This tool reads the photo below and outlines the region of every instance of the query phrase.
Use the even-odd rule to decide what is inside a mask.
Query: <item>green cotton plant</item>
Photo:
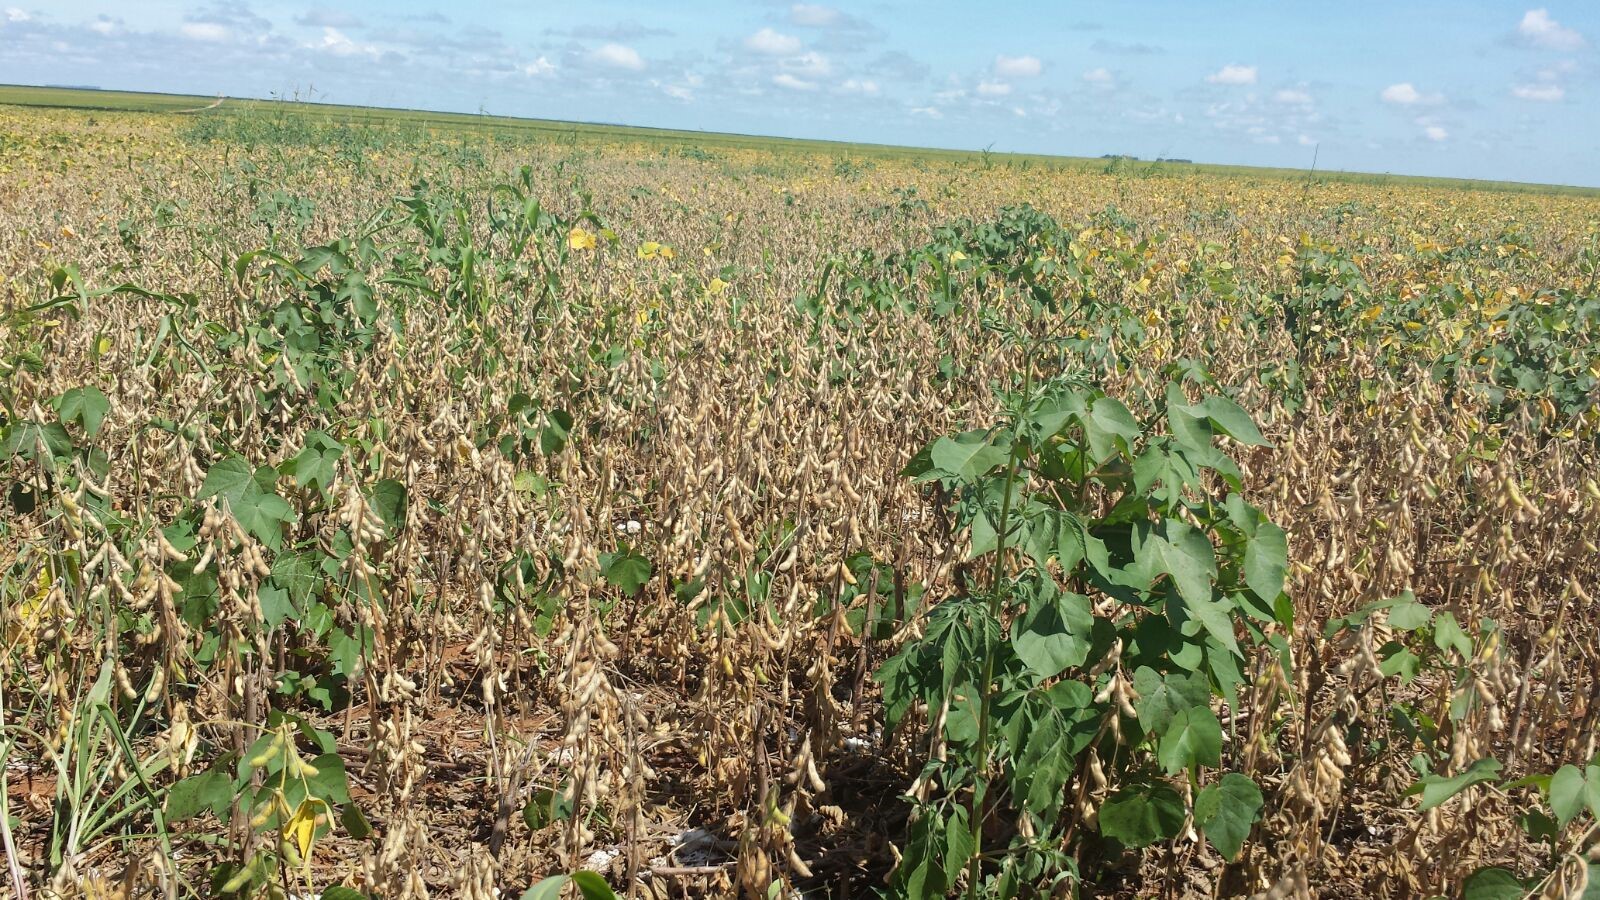
[[[1240,406],[1218,394],[1191,401],[1180,383],[1168,384],[1164,406],[1140,418],[1120,401],[1078,379],[1057,377],[1035,382],[1030,359],[1019,391],[1005,395],[1000,424],[937,438],[912,460],[903,474],[938,489],[954,525],[970,536],[970,550],[954,595],[927,611],[921,634],[879,668],[888,728],[926,727],[933,753],[913,786],[910,837],[892,882],[900,896],[934,896],[956,891],[1005,897],[1079,882],[1081,859],[1174,839],[1191,819],[1225,857],[1237,858],[1262,807],[1262,792],[1246,774],[1223,771],[1222,728],[1213,705],[1235,702],[1245,655],[1267,644],[1284,659],[1293,610],[1285,594],[1286,534],[1243,497],[1243,475],[1216,439],[1254,447],[1267,443]],[[1080,815],[1090,772],[1103,773],[1109,795],[1091,819]]]

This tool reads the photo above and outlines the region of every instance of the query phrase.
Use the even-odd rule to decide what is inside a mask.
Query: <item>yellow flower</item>
[[[569,234],[568,243],[570,248],[576,250],[593,250],[596,246],[596,239],[593,233],[581,228],[574,227]]]

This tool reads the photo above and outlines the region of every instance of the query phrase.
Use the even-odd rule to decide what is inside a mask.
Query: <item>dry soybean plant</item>
[[[732,149],[322,123],[314,118],[0,111],[0,621],[0,831],[10,892],[23,897],[844,896],[1592,896],[1600,887],[1599,461],[1600,199],[1578,196],[895,157],[841,160],[817,150]]]

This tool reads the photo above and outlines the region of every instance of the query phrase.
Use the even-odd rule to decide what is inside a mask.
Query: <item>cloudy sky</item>
[[[283,0],[0,0],[0,81],[237,96],[305,95],[336,102],[931,146],[1086,155],[1117,153],[1263,165],[1324,168],[1600,185],[1600,1],[1552,0],[1549,7],[1467,0],[1313,2],[1309,0],[1130,0],[1090,3],[1017,2],[983,10],[969,2],[794,3],[687,0],[498,3],[479,0],[336,0],[326,5]]]

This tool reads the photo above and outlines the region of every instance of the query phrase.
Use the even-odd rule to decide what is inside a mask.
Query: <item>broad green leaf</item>
[[[1464,771],[1454,776],[1431,775],[1423,778],[1411,786],[1405,793],[1408,797],[1419,793],[1423,796],[1418,808],[1423,811],[1435,808],[1462,791],[1474,785],[1494,780],[1502,767],[1498,760],[1486,757],[1475,761]]]
[[[1069,668],[1080,666],[1085,662],[1090,648],[1090,634],[1095,620],[1087,598],[1074,593],[1061,593],[1048,589],[1055,596],[1038,598],[1025,614],[1014,623],[1012,631],[1012,645],[1017,655],[1040,680],[1053,678]]]
[[[520,900],[560,900],[563,890],[571,878],[566,875],[552,875],[525,890],[521,896]]]
[[[334,628],[327,635],[328,657],[333,666],[335,674],[347,677],[353,676],[359,671],[362,663],[362,642],[358,636],[353,636],[341,628]],[[358,630],[363,628],[358,625]]]
[[[653,568],[647,559],[625,548],[618,551],[602,554],[599,558],[602,576],[611,584],[630,596],[636,595],[643,585],[649,581]]]
[[[991,518],[987,513],[980,513],[971,521],[970,532],[970,546],[967,553],[967,559],[975,559],[995,550],[998,546],[999,535]]]
[[[616,896],[611,888],[599,874],[589,870],[581,870],[573,873],[571,877],[572,883],[578,887],[581,896],[586,900],[616,900]]]
[[[1094,400],[1090,409],[1090,420],[1101,430],[1122,438],[1130,443],[1139,437],[1140,430],[1137,422],[1127,407],[1119,401],[1109,396],[1100,396]]]
[[[371,824],[354,802],[345,805],[340,814],[340,821],[349,835],[356,840],[365,840],[373,834],[373,829]],[[323,900],[328,897],[325,893]]]
[[[1527,887],[1511,872],[1501,867],[1485,867],[1477,870],[1467,877],[1462,887],[1462,900],[1522,900],[1527,894]]]
[[[283,538],[282,526],[295,520],[293,509],[283,498],[273,493],[263,493],[241,507],[234,509],[234,516],[246,530],[268,547],[275,550],[282,546]]]
[[[282,527],[295,519],[292,507],[272,490],[278,474],[273,468],[264,466],[254,470],[242,457],[235,455],[220,461],[208,471],[198,499],[220,497],[225,500],[231,513],[243,528],[270,548],[275,550],[282,546]]]
[[[74,448],[71,437],[59,423],[52,423],[42,426],[22,420],[7,428],[0,428],[0,434],[4,434],[4,440],[0,442],[0,457],[21,456],[31,459],[35,458],[41,443],[50,458],[62,459],[72,455]]]
[[[553,409],[546,414],[544,423],[540,431],[540,451],[547,456],[559,453],[568,443],[574,419],[570,413],[560,409]]]
[[[314,552],[287,552],[278,554],[271,567],[271,579],[274,584],[286,591],[288,600],[295,612],[303,610],[312,597],[320,592],[324,576],[316,562]]]
[[[76,422],[82,426],[88,435],[93,436],[98,432],[110,407],[110,401],[100,389],[92,386],[69,389],[59,399],[58,413],[62,422]]]
[[[1158,748],[1158,762],[1168,774],[1174,775],[1203,766],[1219,767],[1222,734],[1220,724],[1215,715],[1208,706],[1194,706],[1176,713],[1160,738]]]
[[[1191,673],[1175,673],[1164,676],[1149,667],[1141,667],[1134,672],[1133,685],[1140,698],[1134,704],[1141,727],[1147,733],[1161,734],[1166,732],[1173,718],[1178,712],[1208,705],[1211,695],[1210,687],[1203,676]]]
[[[1171,577],[1184,601],[1192,604],[1211,601],[1213,593],[1213,584],[1218,572],[1214,549],[1204,533],[1176,519],[1166,522],[1164,541],[1155,543],[1160,547],[1164,569]]]
[[[1127,847],[1137,849],[1176,836],[1183,826],[1185,811],[1182,799],[1172,787],[1162,782],[1158,782],[1139,790],[1122,790],[1110,797],[1099,811],[1098,822],[1102,835],[1115,840]]]
[[[368,896],[351,888],[340,885],[333,885],[322,890],[319,900],[369,900]]]
[[[1255,446],[1271,446],[1261,434],[1251,418],[1237,403],[1219,394],[1207,398],[1200,406],[1209,419],[1214,429],[1243,444]]]
[[[1174,438],[1178,443],[1191,448],[1210,448],[1213,435],[1208,416],[1202,408],[1189,404],[1181,388],[1176,382],[1168,383],[1166,394],[1168,426]]]
[[[1472,658],[1473,651],[1471,639],[1461,627],[1453,613],[1447,610],[1440,610],[1434,620],[1433,642],[1436,648],[1442,652],[1453,648],[1464,660]]]
[[[317,770],[317,774],[306,778],[311,795],[334,805],[342,805],[350,802],[347,776],[343,760],[337,753],[324,753],[311,760],[311,765]]]
[[[1399,676],[1402,684],[1409,685],[1421,671],[1421,658],[1399,642],[1393,642],[1384,648],[1385,652],[1379,670],[1386,676]]]
[[[199,499],[206,499],[217,496],[223,497],[233,505],[237,505],[240,499],[257,487],[253,469],[243,457],[235,455],[221,460],[208,471],[201,488]]]
[[[385,479],[372,486],[368,494],[368,499],[384,523],[390,538],[398,535],[405,527],[408,511],[408,490],[404,484],[394,479]]]
[[[1270,522],[1262,522],[1246,545],[1243,568],[1246,584],[1258,597],[1268,601],[1275,600],[1282,591],[1287,570],[1287,538],[1282,528]]]
[[[377,316],[379,311],[371,285],[367,281],[363,273],[358,270],[352,270],[345,277],[336,295],[339,299],[348,299],[356,318],[365,323],[371,323]]]
[[[1600,818],[1600,767],[1590,766],[1587,774],[1574,765],[1563,765],[1552,777],[1549,786],[1549,802],[1559,824],[1563,828],[1582,811],[1587,808],[1596,818]]]
[[[1194,803],[1194,818],[1207,837],[1225,858],[1231,860],[1237,857],[1252,826],[1259,817],[1263,804],[1263,797],[1258,786],[1249,777],[1236,773],[1227,773],[1216,783],[1205,788],[1196,797]]]
[[[946,849],[944,862],[946,883],[954,883],[972,855],[975,848],[967,808],[956,803],[950,807],[950,815],[944,826]]]
[[[930,455],[933,465],[943,472],[966,481],[975,481],[990,470],[1009,461],[1010,449],[994,445],[983,432],[968,432],[954,437],[942,437],[931,446]]]
[[[1538,810],[1529,810],[1517,816],[1517,822],[1529,839],[1537,843],[1546,843],[1553,849],[1559,842],[1561,828],[1554,818]]]
[[[1228,652],[1238,656],[1239,650],[1234,628],[1234,619],[1230,614],[1232,601],[1222,600],[1211,600],[1195,601],[1178,598],[1170,598],[1167,605],[1168,617],[1186,636],[1195,637],[1201,629]]]
[[[233,782],[223,773],[215,770],[209,770],[181,780],[171,787],[166,798],[166,817],[168,822],[177,822],[191,818],[208,809],[221,818],[234,798]]]
[[[1390,626],[1401,631],[1412,631],[1427,625],[1432,616],[1432,611],[1426,606],[1416,601],[1415,596],[1409,589],[1392,600],[1392,605],[1389,606],[1387,619]]]
[[[274,629],[295,615],[296,610],[290,599],[289,592],[274,584],[265,584],[258,590],[257,598],[261,613],[261,622],[268,629]]]
[[[306,444],[298,454],[284,465],[285,474],[292,476],[299,487],[325,493],[335,476],[338,462],[344,452],[343,446],[321,432],[313,432],[307,436]]]

